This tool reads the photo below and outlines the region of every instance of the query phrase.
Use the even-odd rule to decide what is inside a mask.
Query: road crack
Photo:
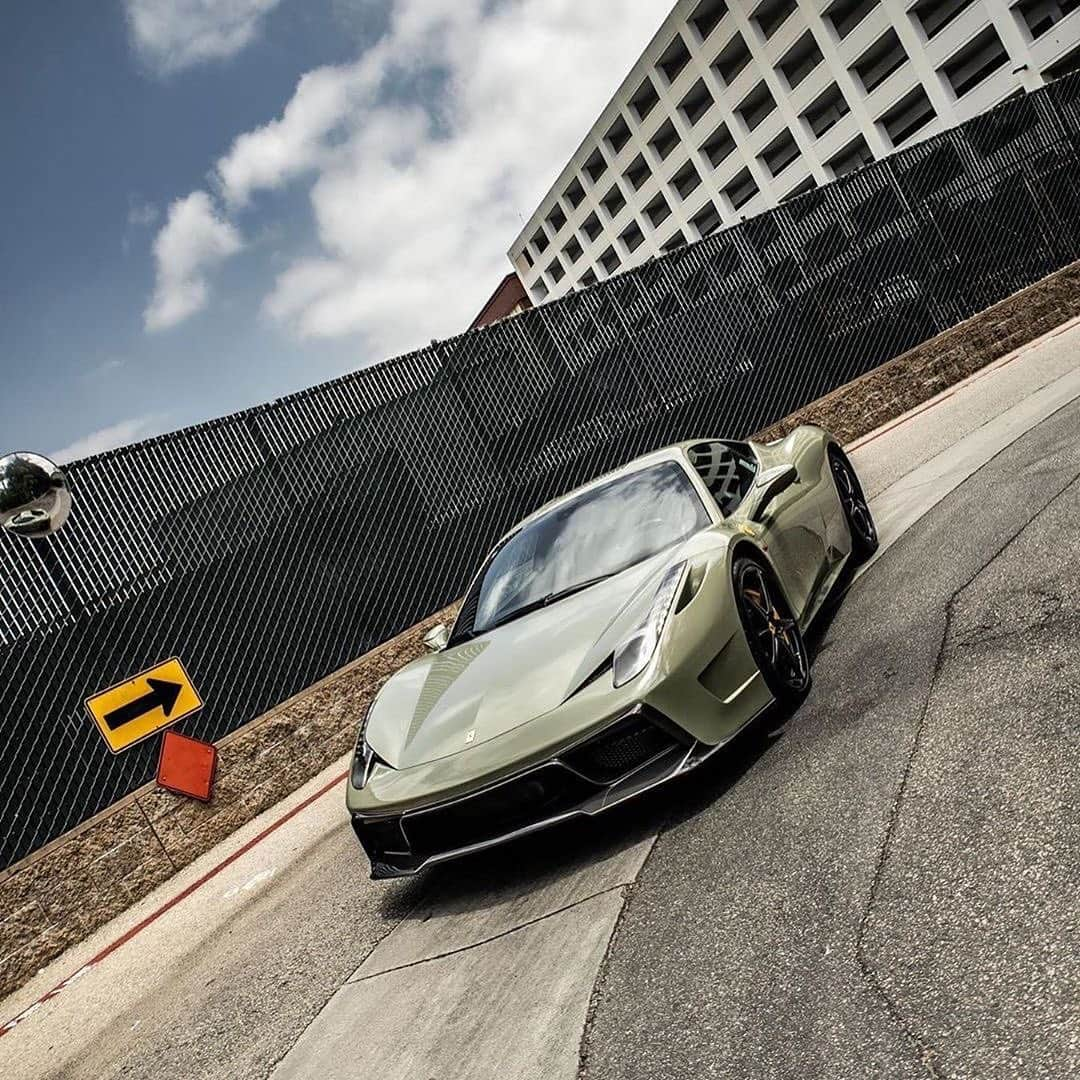
[[[296,1031],[288,1046],[269,1064],[264,1073],[265,1080],[269,1080],[295,1046],[342,987],[351,981],[351,977],[330,992],[308,1016]],[[419,897],[404,905],[400,915],[388,920],[390,924],[384,933],[380,934],[361,960],[360,966],[362,967],[383,941],[389,937],[422,902]]]
[[[367,975],[356,974],[346,981],[345,985],[355,985],[391,974],[464,953],[481,947],[558,916],[613,892],[627,890],[631,883],[620,883],[594,893],[478,941],[403,964],[398,965]],[[373,949],[364,963],[374,954]]]
[[[1000,616],[988,622],[981,622],[946,646],[949,654],[953,655],[965,649],[972,649],[986,645],[991,645],[1022,636],[1041,632],[1057,622],[1065,599],[1056,593],[1034,590],[1023,594],[1022,598],[1031,603],[1034,608],[1028,621],[1002,630]]]
[[[588,1042],[598,1008],[612,953],[626,914],[629,903],[637,884],[656,848],[660,838],[667,830],[671,822],[670,814],[664,820],[652,839],[649,849],[639,867],[634,880],[625,886],[624,900],[618,914],[595,977],[579,1041],[578,1064],[578,1078],[587,1077],[588,1063]]]
[[[880,979],[866,951],[866,937],[882,884],[885,870],[891,854],[912,770],[922,744],[930,708],[941,672],[953,653],[948,647],[957,602],[964,592],[1060,499],[1080,481],[1079,472],[1063,486],[964,582],[952,592],[946,605],[944,622],[933,669],[910,749],[906,759],[876,863],[870,889],[859,924],[855,945],[856,959],[862,979],[883,1005],[889,1015],[900,1028],[917,1052],[918,1058],[931,1080],[947,1080],[947,1075],[943,1070],[941,1053],[915,1029]]]

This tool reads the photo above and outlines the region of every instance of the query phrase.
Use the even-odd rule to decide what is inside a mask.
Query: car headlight
[[[642,624],[618,646],[614,653],[613,672],[614,687],[618,688],[640,675],[652,659],[676,598],[686,567],[686,562],[681,562],[669,568],[661,581],[649,610]]]
[[[363,789],[369,779],[372,768],[378,759],[366,740],[366,731],[369,713],[361,723],[357,739],[351,771],[350,780],[352,787],[357,790]]]

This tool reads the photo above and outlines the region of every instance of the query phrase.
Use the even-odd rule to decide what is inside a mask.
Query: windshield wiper
[[[557,591],[548,594],[511,611],[502,619],[490,626],[485,628],[483,632],[489,632],[527,614],[547,607],[595,585],[613,576],[617,571],[598,576]]]

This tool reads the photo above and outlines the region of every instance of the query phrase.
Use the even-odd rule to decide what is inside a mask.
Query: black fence
[[[1080,76],[1016,99],[969,123],[722,233],[557,303],[249,411],[78,463],[70,468],[76,506],[65,531],[46,542],[0,536],[0,866],[8,865],[153,778],[157,739],[112,757],[81,706],[83,698],[175,654],[183,658],[207,704],[181,726],[189,735],[216,740],[458,596],[489,545],[514,521],[551,497],[653,448],[694,435],[750,433],[1080,257]]]

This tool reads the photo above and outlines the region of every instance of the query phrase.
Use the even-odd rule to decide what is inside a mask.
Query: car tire
[[[851,538],[853,561],[858,564],[866,562],[878,551],[879,540],[875,523],[858,476],[846,455],[838,447],[832,446],[829,450],[829,459],[835,485]]]
[[[804,699],[810,688],[812,680],[809,656],[801,631],[775,576],[765,563],[748,555],[737,556],[733,566],[733,582],[736,605],[750,651],[766,684],[776,701],[784,706],[795,706]]]

